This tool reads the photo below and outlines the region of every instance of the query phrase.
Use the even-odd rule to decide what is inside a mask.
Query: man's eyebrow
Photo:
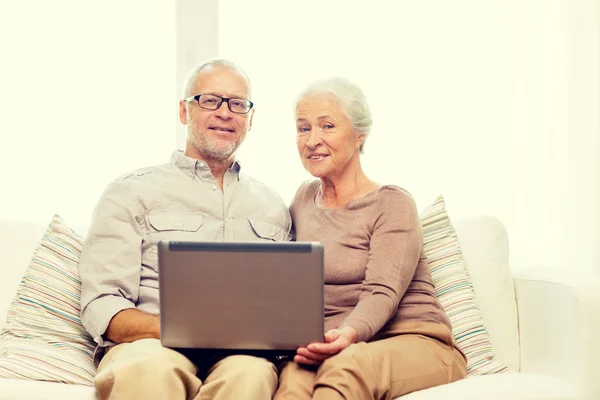
[[[300,118],[296,120],[298,121],[296,122],[309,122],[304,118]]]

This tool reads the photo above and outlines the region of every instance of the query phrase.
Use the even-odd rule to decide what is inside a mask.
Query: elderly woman
[[[297,241],[322,241],[325,252],[325,337],[323,343],[313,343],[298,349],[294,359],[283,366],[276,399],[391,399],[407,393],[459,380],[466,376],[466,358],[454,342],[449,321],[435,295],[431,276],[423,249],[422,229],[414,200],[408,192],[396,186],[379,184],[367,177],[361,167],[360,156],[372,122],[364,94],[357,86],[342,79],[333,79],[316,83],[301,94],[296,104],[297,147],[304,168],[317,179],[303,184],[297,191],[291,210]]]

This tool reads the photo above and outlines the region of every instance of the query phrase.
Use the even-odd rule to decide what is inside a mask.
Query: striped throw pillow
[[[0,377],[57,382],[72,384],[92,385],[95,372],[93,357],[95,343],[80,322],[80,282],[78,266],[83,238],[70,229],[59,216],[55,215],[47,229],[28,266],[8,311],[6,322],[0,334]]]
[[[467,375],[478,375],[498,373],[508,371],[507,365],[496,359],[492,349],[491,342],[481,314],[475,300],[475,292],[467,268],[463,259],[456,233],[446,211],[443,197],[439,196],[434,203],[425,209],[420,215],[423,228],[424,242],[424,251],[428,259],[436,294],[452,325],[453,335],[459,347],[467,357]]]

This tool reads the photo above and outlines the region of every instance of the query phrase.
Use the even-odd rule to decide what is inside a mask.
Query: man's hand
[[[123,310],[114,315],[108,326],[104,336],[113,342],[118,343],[127,343],[146,338],[153,338],[160,339],[160,320],[158,316],[148,314],[134,308]]]
[[[294,361],[300,364],[313,365],[320,365],[324,360],[337,354],[352,344],[357,342],[358,334],[354,328],[349,327],[345,327],[341,329],[335,329],[328,331],[325,335],[325,343],[312,343],[305,347],[298,348]]]

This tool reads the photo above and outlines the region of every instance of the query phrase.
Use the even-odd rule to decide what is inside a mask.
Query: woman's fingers
[[[331,343],[313,343],[308,346],[307,350],[314,353],[333,355],[338,353],[344,349],[349,346],[350,343],[343,337],[339,337]]]
[[[301,356],[308,359],[318,361],[322,361],[330,357],[330,355],[328,354],[324,354],[312,352],[305,348],[299,348],[297,351],[297,355]]]
[[[326,343],[311,343],[306,347],[302,347],[297,350],[297,354],[294,358],[295,362],[303,364],[318,365],[328,358],[337,354],[349,346],[353,341],[342,330],[334,329],[329,331],[325,335],[325,339]]]
[[[295,355],[294,358],[294,362],[299,363],[297,364],[314,365],[319,365],[323,362],[322,361],[312,360],[300,355]]]
[[[338,329],[332,329],[325,333],[325,341],[326,343],[330,343],[338,339],[341,333],[342,332]]]
[[[298,363],[312,365],[320,365],[325,360],[337,354],[348,346],[341,341],[338,343],[337,342],[322,344],[312,344],[308,347],[315,346],[315,350],[304,348],[299,348],[295,357],[294,356],[294,361]]]

